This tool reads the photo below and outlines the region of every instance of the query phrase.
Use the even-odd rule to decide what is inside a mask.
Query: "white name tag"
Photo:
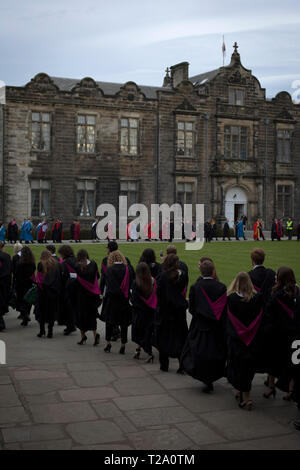
[[[72,279],[76,279],[77,277],[77,273],[70,273],[70,278]]]

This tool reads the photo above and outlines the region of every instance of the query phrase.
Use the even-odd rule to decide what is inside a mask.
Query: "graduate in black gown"
[[[35,316],[40,325],[40,331],[37,336],[41,338],[46,335],[45,325],[48,324],[48,329],[47,338],[53,338],[53,327],[55,322],[58,318],[59,310],[59,300],[62,289],[62,272],[59,264],[52,256],[49,250],[44,250],[41,254],[40,261],[37,268],[36,280],[38,287],[38,292],[35,307]]]
[[[4,252],[4,243],[0,241],[0,331],[4,330],[6,326],[3,317],[9,310],[8,306],[10,297],[11,290],[12,272],[12,262],[10,256]]]
[[[166,252],[167,256],[172,254],[177,255],[177,247],[174,245],[169,245],[166,250]],[[179,269],[185,272],[188,277],[188,268],[187,264],[183,262],[183,261],[179,259]]]
[[[271,295],[273,287],[275,283],[275,273],[272,269],[266,268],[263,265],[265,258],[265,252],[259,248],[255,248],[251,253],[251,260],[253,269],[248,273],[250,277],[255,290],[261,293],[263,298],[264,304],[267,303]]]
[[[56,253],[56,249],[55,245],[47,245],[46,248],[51,254],[52,257],[58,262],[60,262],[60,260],[57,256]]]
[[[268,391],[263,395],[268,398],[276,393],[275,385],[275,378],[278,378],[276,387],[288,393],[283,398],[289,401],[293,399],[295,377],[294,376],[295,370],[291,361],[292,353],[291,345],[295,339],[299,338],[300,310],[300,297],[293,270],[287,267],[280,267],[277,272],[276,277],[276,283],[273,289],[273,293],[266,310],[265,340],[267,344],[269,353],[267,357],[267,371],[269,374]]]
[[[62,285],[63,283],[62,293],[60,299],[60,308],[59,325],[65,325],[64,335],[66,336],[76,331],[75,323],[76,313],[76,290],[77,286],[76,279],[76,272],[78,268],[77,262],[72,248],[68,245],[64,245],[59,248],[58,252],[62,258],[62,262],[60,264],[62,272]]]
[[[253,404],[250,393],[251,393],[252,382],[260,363],[262,351],[263,339],[263,300],[262,295],[256,292],[254,288],[248,273],[240,272],[232,283],[228,290],[227,329],[226,328],[228,353],[227,364],[227,378],[236,391],[236,398],[239,404],[239,407],[251,410]]]
[[[111,348],[111,340],[114,327],[119,326],[121,330],[121,346],[119,351],[120,355],[125,353],[125,346],[127,342],[128,328],[132,321],[132,310],[129,301],[129,295],[133,280],[132,272],[127,263],[126,259],[120,251],[116,250],[111,253],[108,258],[108,268],[106,274],[106,292],[103,301],[103,305],[100,318],[106,323],[106,345],[104,349],[105,352],[110,352]]]
[[[146,263],[149,267],[151,274],[151,276],[155,279],[158,277],[161,271],[161,264],[156,261],[156,258],[154,250],[152,248],[148,248],[143,251],[143,252],[140,258],[139,263],[144,262],[142,263]]]
[[[16,223],[14,217],[8,225],[7,237],[9,243],[16,243],[18,239],[18,226]]]
[[[160,370],[167,372],[169,367],[169,358],[176,358],[180,361],[181,354],[185,343],[188,331],[186,316],[186,312],[188,305],[186,297],[188,282],[188,276],[186,271],[180,269],[178,256],[174,254],[170,254],[165,259],[162,268],[162,272],[157,281],[157,286],[158,308],[155,320],[155,347],[159,350]],[[183,372],[179,366],[178,373]]]
[[[137,345],[136,351],[134,356],[135,360],[140,358],[141,350],[142,349],[149,355],[145,363],[153,362],[154,357],[152,351],[152,347],[154,326],[154,322],[157,306],[157,284],[155,279],[152,275],[148,264],[144,262],[140,262],[136,269],[136,278],[133,284],[132,295],[131,299],[132,305],[132,339]]]
[[[88,252],[83,249],[78,252],[77,256],[78,268],[77,272],[76,301],[77,306],[76,311],[76,326],[81,330],[81,341],[77,344],[81,345],[85,344],[87,340],[86,331],[93,331],[94,339],[94,346],[98,345],[100,341],[100,336],[97,332],[97,326],[98,308],[101,306],[99,283],[100,276],[96,262],[92,260],[90,262]]]
[[[201,381],[206,385],[202,390],[206,393],[213,391],[213,382],[224,376],[225,371],[226,353],[225,333],[227,290],[225,285],[214,279],[215,271],[215,267],[213,263],[207,259],[199,263],[199,267],[202,277],[190,288],[189,303],[189,310],[192,316],[192,321],[190,327],[189,332],[181,358],[181,366],[184,371],[196,379]]]
[[[115,241],[109,241],[107,245],[107,252],[108,256],[104,258],[103,259],[101,263],[101,274],[100,287],[101,295],[104,299],[105,296],[106,286],[106,275],[108,267],[108,257],[111,252],[118,250],[118,243]],[[118,326],[114,326],[113,331],[112,337],[112,341],[116,341],[120,338],[121,334],[120,329]],[[135,275],[134,270],[129,259],[126,256],[125,258],[127,262],[127,265],[131,273],[132,278],[134,279]]]
[[[16,308],[20,313],[22,321],[21,326],[27,326],[30,318],[31,305],[24,300],[24,296],[33,285],[35,281],[35,274],[36,266],[34,256],[32,252],[28,246],[24,246],[21,251],[21,255],[18,260],[16,257],[16,263],[14,267],[14,285],[16,292],[17,300],[17,304]]]

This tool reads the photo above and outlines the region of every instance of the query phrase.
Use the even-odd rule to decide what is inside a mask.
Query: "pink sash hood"
[[[277,298],[276,299],[276,300],[281,306],[289,315],[293,320],[294,318],[294,312],[282,302]]]
[[[95,278],[94,283],[89,282],[80,277],[72,267],[66,263],[67,268],[70,273],[76,273],[77,275],[77,279],[78,281],[85,289],[94,294],[99,295],[101,294],[98,284],[98,279],[96,274]]]
[[[147,305],[149,307],[155,310],[157,306],[157,297],[156,290],[157,292],[156,280],[154,283],[154,287],[152,292],[149,298],[147,299],[141,296],[140,297]]]
[[[208,296],[204,289],[200,286],[203,293],[210,307],[217,319],[219,321],[227,301],[227,294],[226,292],[220,297],[215,301],[213,303],[211,300]]]
[[[124,277],[120,286],[120,288],[126,298],[130,297],[129,296],[129,272],[128,267],[129,266],[125,265],[125,273]]]
[[[43,284],[45,277],[46,276],[42,273],[38,271],[36,275],[34,280],[37,284],[40,289],[43,290]]]
[[[237,333],[240,338],[246,345],[247,346],[252,342],[256,335],[258,331],[261,321],[262,317],[263,309],[261,309],[259,314],[249,326],[247,327],[236,318],[229,310],[229,308],[227,308],[228,316]]]

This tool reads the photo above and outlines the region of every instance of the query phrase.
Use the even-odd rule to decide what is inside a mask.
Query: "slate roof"
[[[75,79],[56,77],[50,77],[58,88],[63,91],[71,91],[73,87],[81,81],[80,79]],[[112,96],[119,92],[121,87],[124,86],[124,83],[120,84],[121,83],[103,82],[96,82],[100,89],[103,91],[104,95],[110,95]],[[161,87],[155,87],[151,86],[137,85],[141,90],[142,93],[149,99],[156,99],[157,97],[156,92],[162,90],[166,91],[168,89]]]
[[[195,85],[200,85],[201,83],[205,83],[205,81],[209,81],[216,77],[217,73],[218,74],[220,70],[219,68],[212,71],[206,72],[189,78],[189,82],[190,81]]]

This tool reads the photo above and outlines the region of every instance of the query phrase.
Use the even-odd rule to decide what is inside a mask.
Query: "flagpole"
[[[223,57],[223,68],[224,66],[224,43],[225,45],[224,40],[224,34],[223,36],[223,43],[222,47]]]

